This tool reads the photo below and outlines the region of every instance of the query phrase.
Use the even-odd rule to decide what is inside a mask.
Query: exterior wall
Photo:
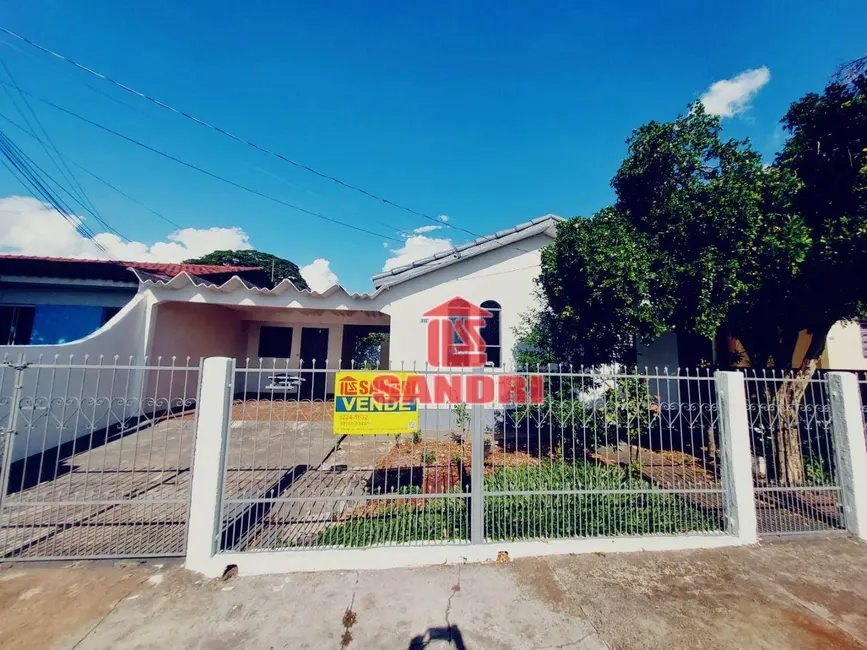
[[[181,365],[189,356],[191,364],[198,365],[200,358],[211,356],[243,357],[245,350],[241,327],[241,312],[224,307],[214,305],[166,302],[155,305],[155,329],[148,355],[155,364],[160,356],[163,364],[170,363],[173,356],[177,357],[176,362]]]
[[[21,396],[24,407],[19,413],[19,435],[13,436],[12,462],[73,439],[90,432],[88,421],[98,422],[100,427],[113,424],[125,411],[111,411],[110,400],[96,400],[117,394],[114,387],[123,386],[137,394],[144,380],[142,370],[101,368],[114,365],[128,365],[131,356],[140,362],[145,353],[151,306],[148,296],[138,295],[105,325],[89,336],[70,343],[40,346],[0,346],[0,360],[36,363],[23,371]],[[12,395],[15,372],[7,367],[0,372],[0,427],[9,424],[11,416],[9,399]],[[73,417],[73,412],[83,404],[88,404],[86,417]],[[76,398],[74,403],[58,400],[60,396]],[[76,365],[72,369],[55,364]],[[66,424],[60,428],[58,422]]]
[[[666,332],[650,345],[639,343],[637,347],[637,367],[642,370],[646,369],[653,373],[657,372],[664,373],[666,369],[671,374],[676,374],[679,365],[677,335],[673,332]]]
[[[370,325],[388,325],[389,320],[387,316],[379,312],[353,311],[333,311],[289,309],[250,311],[246,313],[247,317],[254,317],[256,320],[245,320],[245,338],[244,353],[237,356],[238,368],[243,366],[282,369],[298,369],[301,361],[300,355],[302,331],[304,327],[328,328],[328,359],[316,360],[316,368],[336,369],[340,368],[343,338],[343,327],[347,324]],[[258,357],[258,348],[260,331],[263,326],[287,327],[292,329],[292,346],[289,359],[265,358]],[[267,385],[267,373],[247,373],[247,377],[239,376],[236,383],[238,390],[255,391]],[[334,373],[329,371],[326,384],[326,391],[330,393],[334,391]]]
[[[867,370],[867,361],[863,353],[861,330],[859,322],[846,322],[840,321],[831,328],[827,338],[825,351],[822,358],[822,367],[830,369],[855,370]]]
[[[478,305],[486,300],[496,300],[501,306],[501,329],[502,363],[509,368],[513,365],[516,338],[512,330],[522,322],[522,318],[535,304],[535,278],[539,275],[540,250],[553,241],[548,235],[540,234],[513,244],[502,247],[403,282],[384,292],[385,303],[381,310],[391,316],[390,356],[392,368],[424,368],[427,360],[427,327],[422,321],[422,313],[458,295]]]

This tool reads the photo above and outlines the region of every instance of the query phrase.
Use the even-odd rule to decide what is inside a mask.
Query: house
[[[0,255],[0,345],[46,345],[66,343],[84,338],[103,326],[137,295],[142,278],[167,280],[181,273],[188,273],[212,282],[223,282],[235,275],[254,281],[268,280],[260,267],[236,267],[138,262],[112,262],[101,260],[72,259],[9,255]]]

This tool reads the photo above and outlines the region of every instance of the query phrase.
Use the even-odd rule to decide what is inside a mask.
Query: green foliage
[[[413,446],[414,445],[416,445],[420,443],[422,439],[422,435],[420,431],[413,431],[411,437]]]
[[[309,289],[307,283],[301,276],[299,268],[295,263],[268,253],[252,250],[219,250],[198,258],[184,260],[185,263],[196,264],[208,264],[226,266],[237,266],[262,267],[264,275],[271,279],[273,274],[272,287],[284,279],[288,279],[300,289]]]
[[[436,451],[432,448],[428,448],[423,451],[422,456],[422,460],[423,464],[428,465],[432,465],[436,463],[437,458]]]
[[[540,538],[628,535],[659,533],[665,534],[718,530],[719,524],[685,499],[669,493],[659,494],[585,493],[581,494],[555,494],[488,497],[486,505],[486,535],[492,540],[510,540],[526,538]],[[648,490],[650,485],[620,468],[581,462],[571,464],[558,460],[547,460],[536,466],[507,467],[497,471],[484,482],[487,491],[599,490]]]
[[[635,336],[649,341],[662,333],[661,318],[656,307],[650,300],[653,282],[650,270],[650,257],[638,234],[615,208],[606,208],[590,219],[578,218],[558,225],[556,240],[542,252],[542,268],[539,280],[544,298],[545,309],[540,313],[530,334],[537,349],[549,350],[552,357],[563,363],[592,366],[613,361],[631,362]]]
[[[538,370],[556,361],[556,353],[553,346],[555,338],[551,333],[551,313],[547,311],[530,310],[521,316],[519,325],[512,327],[516,342],[514,353],[516,364],[518,369]],[[544,293],[537,289],[536,294],[537,303],[545,304]]]
[[[466,404],[461,403],[453,405],[453,411],[455,415],[455,420],[456,424],[463,436],[468,436],[471,422],[471,414]]]
[[[636,129],[628,140],[628,153],[612,182],[617,197],[614,205],[587,219],[578,218],[559,225],[557,240],[542,253],[541,310],[520,334],[536,348],[574,366],[631,361],[634,340],[650,341],[666,330],[712,338],[724,328],[740,339],[753,366],[789,366],[801,330],[815,334],[806,359],[819,358],[829,329],[836,321],[856,319],[867,310],[867,284],[852,281],[861,274],[867,254],[867,76],[862,62],[855,62],[820,94],[811,93],[793,103],[781,122],[791,135],[773,165],[766,168],[748,142],[721,138],[720,118],[708,115],[699,102],[672,122],[650,122]]]
[[[647,432],[651,420],[659,411],[659,397],[651,393],[647,380],[635,377],[618,377],[605,392],[603,397],[602,420],[615,434],[619,434],[628,441],[633,441],[643,432]]]
[[[389,341],[389,333],[384,333],[374,332],[360,338],[356,341],[353,359],[353,367],[360,369],[378,369],[381,361],[381,350],[383,345]]]
[[[782,121],[784,127],[791,135],[776,160],[775,167],[788,172],[796,179],[791,208],[801,216],[810,234],[811,245],[796,279],[801,290],[793,293],[787,317],[795,319],[795,325],[820,333],[839,319],[854,319],[863,313],[867,304],[867,285],[853,280],[863,272],[867,251],[867,76],[863,72],[848,84],[830,83],[822,94],[810,93],[792,104]]]
[[[660,410],[659,396],[652,393],[647,380],[635,377],[618,377],[613,379],[600,376],[594,383],[572,386],[570,382],[560,383],[551,377],[546,385],[542,405],[521,405],[508,412],[515,429],[521,431],[539,429],[561,446],[564,453],[568,450],[568,455],[579,455],[584,451],[581,444],[593,449],[599,444],[608,444],[619,438],[634,444],[642,432],[646,433]],[[594,403],[592,398],[581,399],[578,393],[594,391],[601,388],[601,403]],[[571,449],[577,443],[579,449]]]
[[[685,499],[670,493],[604,493],[486,496],[485,528],[488,538],[494,540],[703,532],[719,530],[719,522]],[[346,520],[322,531],[314,545],[359,546],[416,541],[466,540],[468,536],[468,501],[463,498],[440,498],[418,503],[388,501],[376,513]],[[651,486],[640,478],[640,472],[581,461],[572,464],[559,460],[544,460],[541,464],[501,468],[484,479],[486,492],[511,491],[592,490],[608,491],[649,490]]]
[[[831,473],[820,456],[813,456],[807,458],[805,462],[805,472],[807,485],[812,486],[823,486],[832,485],[833,481]]]
[[[319,533],[314,542],[316,546],[360,547],[388,543],[403,543],[421,540],[433,541],[466,540],[468,536],[468,517],[466,500],[462,498],[439,498],[421,505],[391,500],[386,501],[377,513],[352,518],[327,528]]]

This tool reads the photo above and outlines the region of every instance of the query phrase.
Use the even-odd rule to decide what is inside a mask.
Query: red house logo
[[[491,312],[460,297],[455,297],[424,313],[423,320],[428,320],[428,349],[427,360],[430,365],[436,367],[484,367],[486,361],[485,344],[481,331],[487,319],[493,316]]]
[[[338,394],[348,396],[358,395],[357,379],[351,376],[347,376],[340,379],[339,384],[339,389]]]

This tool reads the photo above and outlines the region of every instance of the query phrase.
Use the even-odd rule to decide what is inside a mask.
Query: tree
[[[867,283],[859,281],[867,255],[867,77],[861,74],[842,83],[832,82],[821,96],[812,92],[793,104],[781,122],[792,135],[772,166],[765,168],[747,141],[722,140],[719,118],[707,115],[699,102],[671,123],[652,122],[637,129],[628,141],[628,154],[612,182],[617,198],[615,205],[588,220],[573,220],[559,226],[557,241],[543,254],[540,281],[546,304],[539,322],[554,324],[543,333],[561,337],[549,345],[568,348],[564,353],[591,363],[625,358],[624,336],[649,341],[662,330],[712,337],[725,328],[741,341],[753,366],[789,368],[800,332],[807,331],[813,337],[803,360],[776,392],[778,477],[782,482],[803,483],[804,473],[797,423],[798,407],[823,351],[828,332],[835,321],[857,319],[867,305]],[[590,325],[590,318],[608,319],[606,324]]]
[[[287,278],[299,289],[310,289],[301,275],[299,268],[295,263],[268,253],[252,250],[219,250],[198,258],[188,259],[183,262],[191,264],[206,264],[226,266],[256,266],[261,267],[270,280],[272,287]]]
[[[593,366],[614,361],[634,362],[634,337],[651,340],[659,335],[663,329],[654,304],[650,302],[652,275],[642,238],[615,208],[606,208],[589,219],[575,219],[559,225],[556,240],[542,252],[542,270],[540,279],[548,309],[538,316],[535,325],[537,329],[525,340],[536,345],[550,345],[550,356],[555,360],[577,366],[586,365]]]

